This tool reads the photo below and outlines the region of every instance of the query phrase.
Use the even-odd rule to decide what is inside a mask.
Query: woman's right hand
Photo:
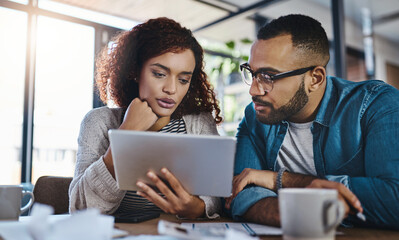
[[[123,122],[119,128],[123,130],[133,130],[144,131],[148,130],[152,126],[153,126],[158,119],[157,115],[153,112],[151,108],[146,101],[142,101],[138,98],[135,98],[129,105],[125,114]],[[107,151],[104,155],[104,162],[111,175],[115,178],[115,173],[114,169],[112,156],[110,146]]]
[[[123,122],[119,128],[125,130],[133,130],[144,131],[148,130],[152,126],[153,126],[158,119],[157,115],[153,111],[146,101],[143,101],[136,97],[130,104],[125,114]]]

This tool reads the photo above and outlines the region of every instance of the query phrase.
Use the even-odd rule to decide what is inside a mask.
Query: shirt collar
[[[329,127],[332,115],[334,111],[335,107],[337,103],[337,96],[338,98],[333,82],[333,77],[327,75],[326,80],[326,87],[323,98],[322,99],[321,104],[315,119],[314,121],[324,126]]]

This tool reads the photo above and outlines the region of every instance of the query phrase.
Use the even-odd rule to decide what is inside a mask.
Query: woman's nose
[[[167,93],[168,94],[175,94],[176,92],[176,79],[172,77],[169,77],[165,82],[165,84],[163,88],[163,91]]]

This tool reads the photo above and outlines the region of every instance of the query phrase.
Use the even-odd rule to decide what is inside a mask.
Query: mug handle
[[[21,214],[28,210],[33,204],[34,202],[34,196],[32,192],[23,190],[22,193],[23,197],[27,195],[30,195],[31,197],[31,198],[27,204],[23,207],[21,209]]]
[[[345,214],[345,210],[343,204],[338,200],[327,200],[323,205],[323,220],[324,232],[326,233],[330,231],[334,228],[338,226],[342,220]],[[328,209],[332,207],[334,207],[336,210],[336,217],[334,221],[330,224],[328,224]]]

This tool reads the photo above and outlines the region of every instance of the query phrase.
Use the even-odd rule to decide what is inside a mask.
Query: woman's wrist
[[[113,162],[112,155],[110,147],[109,147],[105,154],[103,155],[103,159],[104,163],[106,166],[108,170],[115,180],[115,174]]]
[[[204,201],[197,196],[192,196],[193,199],[192,202],[188,205],[192,206],[189,211],[185,211],[185,214],[176,214],[176,217],[180,219],[195,219],[202,218],[206,217],[206,207]]]
[[[126,121],[123,121],[121,125],[120,125],[118,129],[121,130],[134,130],[132,129],[128,126],[127,127],[128,124],[124,122]]]
[[[205,203],[202,199],[197,196],[196,197],[199,201],[200,209],[200,213],[198,217],[196,218],[202,218],[207,216],[206,213],[206,207]]]
[[[191,219],[202,218],[206,217],[206,207],[205,203],[202,199],[197,196],[192,196],[194,199],[194,206],[196,206],[196,207],[192,209],[196,209],[192,212],[191,216],[186,216]]]

